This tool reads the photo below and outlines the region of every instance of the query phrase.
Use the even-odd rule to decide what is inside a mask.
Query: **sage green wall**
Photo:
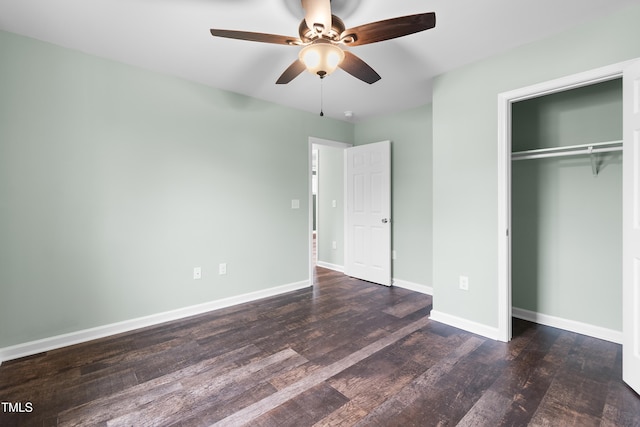
[[[318,174],[318,192],[319,196],[318,207],[318,225],[317,258],[319,262],[331,264],[336,267],[344,267],[344,261],[344,149],[323,145],[317,145],[319,165]],[[331,244],[336,241],[336,250]],[[335,199],[336,207],[332,206]]]
[[[598,155],[599,171],[597,176],[593,175],[589,156],[513,161],[512,166],[512,306],[544,314],[621,331],[622,327],[622,157],[620,152]],[[622,88],[621,79],[515,103],[512,109],[512,151],[622,140]]]
[[[0,348],[12,345],[215,300],[308,279],[308,136],[352,142],[353,125],[184,81],[0,31]],[[228,264],[228,275],[217,276],[217,266],[224,261]],[[192,280],[192,268],[201,265],[203,278]],[[300,199],[300,210],[291,209],[291,199]]]
[[[434,310],[491,327],[498,327],[498,252],[497,207],[498,203],[497,160],[497,95],[503,92],[618,62],[640,57],[640,26],[636,24],[640,19],[640,5],[635,5],[612,15],[599,17],[596,22],[589,22],[544,40],[532,43],[486,60],[480,61],[439,76],[434,82],[433,113],[433,264]],[[469,292],[458,290],[458,277],[461,273],[470,277]]]
[[[392,234],[393,248],[398,256],[393,262],[393,278],[430,287],[433,272],[432,261],[432,105],[428,104],[417,108],[360,122],[355,125],[355,141],[357,145],[387,140],[391,140],[392,160]]]

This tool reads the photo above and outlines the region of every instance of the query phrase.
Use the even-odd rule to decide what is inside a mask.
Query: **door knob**
[[[385,224],[390,222],[390,219],[388,218],[384,218],[381,220],[383,224],[384,222]]]

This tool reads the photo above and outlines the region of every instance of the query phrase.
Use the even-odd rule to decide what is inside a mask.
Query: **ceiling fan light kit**
[[[313,43],[304,47],[299,53],[299,58],[304,64],[307,71],[322,78],[333,73],[345,58],[345,53],[341,48],[325,39],[319,39]]]

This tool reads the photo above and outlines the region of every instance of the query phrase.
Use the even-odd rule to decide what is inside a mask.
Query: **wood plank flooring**
[[[387,288],[354,279],[317,267],[315,287],[288,294],[4,363],[0,368],[0,401],[33,405],[31,412],[15,413],[0,409],[0,426],[455,426],[640,426],[640,398],[621,381],[621,346],[604,341],[514,319],[514,339],[506,345],[428,320],[432,297],[397,288]]]

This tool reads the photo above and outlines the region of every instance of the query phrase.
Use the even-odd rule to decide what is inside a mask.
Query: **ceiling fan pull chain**
[[[324,116],[323,109],[323,86],[324,76],[320,76],[320,95],[321,107],[320,116],[322,117]]]

